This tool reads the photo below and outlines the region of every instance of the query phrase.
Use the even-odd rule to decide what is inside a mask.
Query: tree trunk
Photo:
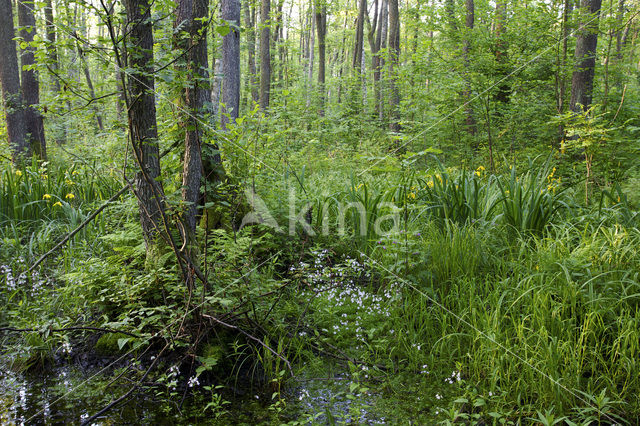
[[[593,91],[593,82],[595,69],[599,22],[599,17],[601,6],[601,0],[582,0],[581,7],[581,20],[578,32],[575,51],[575,65],[572,78],[570,109],[575,112],[579,112],[583,109],[587,109],[591,106]]]
[[[35,47],[32,45],[36,31],[36,25],[33,2],[27,0],[18,2],[18,20],[20,28],[19,34],[23,42],[28,44],[22,51],[21,60],[21,86],[25,111],[25,122],[26,132],[30,147],[32,152],[42,160],[46,160],[46,145],[43,121],[42,116],[36,106],[40,104],[38,75],[35,69]]]
[[[61,87],[59,78],[58,78],[60,68],[56,43],[56,36],[53,12],[52,0],[46,0],[44,11],[45,16],[45,20],[47,40],[47,46],[46,48],[48,60],[50,64],[49,66],[53,72],[58,75],[53,75],[53,93],[55,98],[58,98],[61,94]],[[66,143],[66,124],[62,124],[60,129],[54,132],[54,137],[57,144],[60,145]],[[120,76],[118,74],[117,76],[119,84],[121,81]]]
[[[76,44],[78,55],[80,59],[83,70],[89,93],[91,99],[96,99],[96,96],[91,76],[90,71],[84,52],[84,48],[80,44],[77,38],[76,40]],[[92,107],[94,111],[95,116],[98,127],[101,132],[104,131],[103,121],[102,116],[97,107],[95,103],[92,103]],[[80,24],[81,28],[86,29],[86,19],[84,13],[81,12],[81,22]]]
[[[261,26],[260,49],[260,109],[264,111],[268,109],[269,105],[270,97],[271,69],[270,44],[270,0],[261,0]]]
[[[616,34],[616,55],[617,59],[622,59],[622,51],[623,43],[622,45],[623,30],[625,10],[625,0],[619,0],[618,13],[616,19],[617,23]]]
[[[387,39],[389,19],[389,0],[382,0],[382,8],[380,12],[380,21],[378,25],[378,33],[377,37],[378,51],[382,50],[384,51],[387,47]],[[377,108],[379,120],[384,120],[385,114],[385,85],[382,76],[382,71],[385,65],[385,60],[382,55],[378,54],[377,70],[378,78]]]
[[[8,140],[10,146],[13,164],[18,164],[31,154],[26,132],[25,119],[25,113],[20,86],[20,81],[16,51],[13,15],[11,0],[0,0],[0,44],[0,82],[2,89]]]
[[[130,105],[128,109],[130,128],[130,137],[139,169],[135,178],[135,185],[139,204],[141,225],[148,253],[156,244],[159,233],[164,209],[164,194],[160,176],[160,163],[157,136],[153,70],[153,35],[149,0],[124,0],[127,15],[129,38],[127,48],[128,52],[128,64],[130,77],[128,81]]]
[[[221,128],[226,131],[228,122],[234,123],[239,114],[240,92],[240,33],[236,28],[231,28],[231,30],[223,39],[223,52],[222,63],[223,75],[222,88],[223,108],[221,118]],[[240,21],[240,0],[223,0],[222,7],[222,19],[236,24],[239,29]]]
[[[367,36],[371,52],[372,58],[371,66],[373,73],[374,106],[376,113],[378,106],[379,88],[377,87],[380,76],[380,71],[378,68],[379,56],[379,47],[377,34],[380,33],[378,25],[379,5],[379,0],[374,0],[374,14],[373,19],[370,23],[367,13],[367,20],[369,28]]]
[[[358,15],[356,25],[356,31],[352,67],[356,70],[356,74],[360,73],[363,54],[363,40],[364,22],[364,18],[366,11],[367,4],[366,0],[360,0]]]
[[[274,19],[275,26],[272,34],[273,44],[278,51],[277,72],[277,80],[276,84],[282,84],[283,76],[283,69],[284,63],[282,59],[283,47],[282,41],[283,35],[283,10],[284,0],[279,0],[276,6],[276,13]]]
[[[399,59],[400,51],[400,26],[398,0],[389,0],[389,72],[390,76],[389,80],[390,94],[390,111],[391,117],[390,126],[390,130],[396,132],[400,130],[399,119],[399,108],[400,98],[399,89],[397,84],[398,78]]]
[[[469,74],[471,44],[470,43],[471,33],[474,27],[475,15],[474,0],[466,0],[466,17],[465,22],[466,32],[463,41],[463,57],[465,72],[465,89],[463,93],[463,98],[466,105],[466,127],[468,132],[474,137],[476,133],[476,123],[471,101],[471,91],[468,74]]]
[[[185,52],[187,79],[187,84],[184,90],[184,98],[186,110],[183,119],[186,128],[185,134],[182,182],[182,199],[185,204],[184,222],[190,239],[195,235],[196,222],[202,177],[202,150],[204,129],[202,124],[206,115],[205,106],[211,103],[211,96],[208,72],[206,18],[208,14],[208,0],[180,0],[177,6],[175,27],[189,34],[189,38],[181,38],[178,33],[177,44],[180,50]]]
[[[326,11],[326,6],[324,3],[320,5],[316,5],[316,11],[315,16],[318,40],[318,83],[319,101],[320,105],[319,110],[319,115],[324,116],[325,85],[326,57],[326,18],[327,20]]]
[[[256,45],[255,18],[255,8],[253,5],[249,6],[249,1],[244,1],[242,6],[244,10],[245,23],[247,35],[247,43],[248,55],[247,62],[249,75],[248,78],[252,100],[255,104],[259,102],[259,94],[257,80],[257,74],[255,57]]]
[[[307,107],[311,106],[312,90],[311,90],[313,83],[312,81],[313,77],[314,62],[315,46],[315,19],[316,9],[315,2],[312,0],[311,11],[310,9],[311,14],[310,18],[311,22],[310,39],[310,45],[309,50],[307,84],[308,84],[307,95]]]

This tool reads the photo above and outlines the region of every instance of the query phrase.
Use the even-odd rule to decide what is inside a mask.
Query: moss
[[[127,350],[131,343],[131,337],[121,333],[106,333],[101,336],[94,345],[94,349],[98,354],[103,356],[107,356],[124,353]],[[119,339],[129,339],[122,346],[120,349]]]

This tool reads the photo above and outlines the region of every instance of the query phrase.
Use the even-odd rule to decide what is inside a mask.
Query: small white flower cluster
[[[420,374],[429,374],[429,371],[427,370],[428,366],[425,364],[423,365],[422,366],[422,370],[421,368]]]
[[[169,374],[167,374],[171,377],[176,377],[179,373],[179,367],[176,365],[174,365],[169,368]]]
[[[0,276],[4,275],[6,286],[8,291],[14,291],[20,288],[26,288],[27,278],[26,274],[22,273],[17,277],[14,276],[12,267],[8,265],[0,265]],[[31,290],[31,296],[37,296],[42,288],[46,281],[40,275],[38,271],[34,271],[31,276],[33,284]],[[25,266],[25,258],[19,257],[16,262],[23,267]]]
[[[69,354],[72,352],[72,348],[71,344],[67,341],[64,341],[62,345],[62,349],[64,353]]]
[[[308,398],[310,395],[308,390],[304,389],[303,388],[300,392],[299,397],[298,395],[298,400],[303,400],[304,398]]]
[[[289,272],[302,274],[309,282],[314,287],[325,284],[332,286],[341,284],[347,282],[353,284],[354,280],[369,279],[371,276],[370,272],[366,269],[364,264],[355,259],[349,257],[345,257],[343,262],[335,265],[331,265],[330,254],[328,249],[318,250],[310,252],[314,257],[312,264],[300,261],[297,265],[293,265],[289,268]]]
[[[189,388],[199,385],[199,381],[197,377],[198,376],[194,376],[190,377],[187,384]]]
[[[12,268],[8,265],[0,265],[0,271],[5,277],[6,286],[9,291],[13,291],[23,286],[26,281],[26,277],[24,273],[19,275],[17,278],[14,277]]]
[[[445,379],[445,383],[452,384],[461,381],[461,373],[458,371],[453,371],[451,376]]]

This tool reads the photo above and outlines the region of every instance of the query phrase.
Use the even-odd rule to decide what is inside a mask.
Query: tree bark
[[[241,4],[244,10],[245,24],[247,35],[247,45],[248,53],[247,62],[249,75],[248,78],[252,100],[255,104],[259,102],[259,93],[257,79],[257,73],[255,56],[256,46],[255,17],[255,8],[252,3],[250,7],[248,1],[245,1]]]
[[[128,107],[130,127],[130,137],[139,169],[135,177],[135,185],[138,197],[142,230],[148,253],[156,244],[160,229],[164,207],[164,193],[160,175],[159,148],[157,138],[156,115],[153,70],[153,35],[149,0],[124,0],[127,16],[127,29],[130,33],[127,47],[129,74],[128,85],[130,96],[130,103]]]
[[[390,108],[391,120],[389,125],[391,131],[396,132],[400,130],[399,119],[399,112],[400,96],[397,82],[398,78],[400,49],[400,28],[398,0],[389,0],[389,72],[390,76],[389,80],[390,94]]]
[[[581,20],[576,41],[575,56],[575,65],[572,78],[570,109],[574,112],[579,112],[584,109],[588,109],[592,103],[593,87],[593,82],[595,70],[597,41],[598,40],[599,17],[601,6],[601,0],[582,0],[581,5]]]
[[[356,29],[353,60],[352,66],[356,72],[356,74],[360,74],[363,54],[363,45],[364,17],[366,12],[367,4],[367,0],[360,0],[359,7],[358,15],[356,25]]]
[[[234,123],[239,114],[240,96],[240,34],[238,30],[232,27],[230,32],[223,37],[223,52],[222,63],[223,77],[222,88],[223,108],[221,118],[221,128],[226,131],[228,123]],[[239,28],[240,22],[240,0],[223,0],[222,7],[222,18]]]
[[[47,40],[47,45],[46,49],[50,69],[56,74],[58,74],[60,68],[56,42],[56,34],[54,22],[53,9],[52,0],[46,0],[44,11],[45,15],[45,20]],[[58,145],[64,144],[66,141],[66,124],[62,124],[60,129],[56,129],[54,136],[55,140]],[[60,81],[57,75],[53,75],[53,92],[55,99],[62,95]],[[118,81],[121,81],[118,74]]]
[[[95,91],[91,76],[90,71],[84,52],[84,48],[80,44],[79,39],[76,39],[76,44],[78,55],[80,59],[88,89],[91,100],[96,98]],[[102,116],[94,102],[92,105],[98,127],[101,132],[104,131],[103,121]],[[85,16],[83,12],[81,12],[81,28],[86,29],[86,20]]]
[[[261,25],[260,48],[260,109],[264,111],[268,110],[270,99],[271,69],[270,40],[270,0],[261,0]]]
[[[27,137],[32,151],[36,156],[43,160],[46,160],[46,145],[44,128],[42,116],[37,108],[40,102],[40,91],[37,71],[34,69],[35,65],[35,54],[36,48],[32,45],[36,31],[36,24],[34,12],[34,3],[27,0],[18,2],[18,20],[20,28],[19,34],[23,42],[28,44],[25,48],[21,50],[21,86],[25,111],[25,124]]]
[[[384,120],[385,112],[385,87],[382,75],[382,70],[384,69],[385,61],[384,57],[378,53],[377,58],[378,56],[377,66],[374,72],[374,80],[377,73],[378,86],[378,92],[376,96],[377,104],[377,109],[379,120]],[[380,20],[378,24],[378,33],[376,37],[376,42],[378,47],[378,51],[386,49],[387,45],[389,6],[389,0],[382,0],[382,7],[379,16]]]
[[[182,37],[178,34],[177,46],[185,52],[187,79],[187,84],[184,90],[184,99],[186,109],[183,120],[186,126],[185,134],[182,182],[182,199],[185,204],[184,222],[189,233],[188,237],[193,238],[196,227],[196,221],[202,176],[202,150],[204,129],[202,124],[206,115],[205,106],[211,103],[211,95],[209,82],[207,52],[207,31],[206,19],[208,15],[208,0],[180,0],[177,6],[176,13],[175,27],[187,33],[188,37]]]
[[[316,11],[315,16],[318,41],[318,81],[319,103],[320,104],[319,111],[319,116],[324,116],[325,87],[326,57],[326,21],[327,17],[326,4],[316,4]]]
[[[314,1],[312,0],[311,4],[310,17],[311,22],[310,37],[309,58],[308,56],[307,82],[308,86],[307,93],[307,107],[311,106],[313,80],[312,82],[313,77],[315,46],[315,33],[316,29],[315,27],[316,19],[315,21],[316,6]]]
[[[15,36],[11,0],[0,0],[0,55],[0,80],[6,117],[6,122],[8,141],[10,146],[13,164],[17,164],[31,155],[30,147],[26,133],[24,105],[21,92],[15,41],[13,40]]]

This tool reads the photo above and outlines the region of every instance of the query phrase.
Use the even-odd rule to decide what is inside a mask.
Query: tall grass
[[[117,190],[117,181],[113,176],[101,177],[101,172],[73,164],[67,167],[45,163],[39,164],[35,162],[16,168],[7,163],[0,171],[0,223],[8,221],[30,222],[59,219],[68,215],[63,206],[77,206],[109,198],[113,192]]]

